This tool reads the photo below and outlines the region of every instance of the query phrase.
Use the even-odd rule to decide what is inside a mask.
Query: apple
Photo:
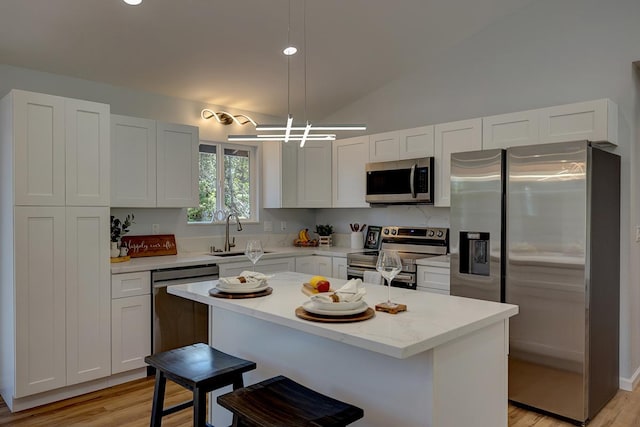
[[[316,288],[318,291],[319,292],[328,292],[330,289],[330,282],[326,280],[321,280],[317,282]]]

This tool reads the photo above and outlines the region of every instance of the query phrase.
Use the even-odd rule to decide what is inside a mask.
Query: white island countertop
[[[517,314],[518,306],[465,298],[419,292],[397,288],[391,288],[392,301],[407,304],[409,310],[394,315],[376,311],[376,316],[369,320],[351,323],[321,323],[299,319],[294,310],[310,298],[301,292],[301,285],[312,276],[306,274],[290,272],[281,272],[268,280],[274,292],[266,297],[246,299],[228,299],[211,297],[208,292],[218,281],[212,281],[168,286],[169,293],[241,314],[264,320],[311,334],[397,358],[403,359],[431,349]],[[379,285],[366,284],[367,293],[365,299],[370,307],[387,299],[387,288]],[[338,279],[331,279],[333,288],[337,289],[347,281]]]

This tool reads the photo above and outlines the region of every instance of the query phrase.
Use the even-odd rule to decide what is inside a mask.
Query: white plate
[[[361,306],[353,309],[340,311],[334,310],[324,310],[317,307],[313,301],[306,301],[302,306],[304,310],[310,313],[315,314],[329,316],[340,316],[353,315],[361,313],[367,310],[368,306],[365,301],[361,301]]]
[[[270,286],[266,283],[258,287],[250,288],[242,288],[238,287],[230,288],[216,286],[215,288],[220,292],[240,294],[253,293],[259,292],[267,289]]]

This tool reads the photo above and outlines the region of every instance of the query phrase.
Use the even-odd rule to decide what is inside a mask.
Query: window
[[[202,142],[199,147],[199,187],[200,207],[188,209],[188,223],[207,223],[224,221],[229,213],[237,213],[242,220],[257,221],[256,178],[257,174],[256,163],[256,147]]]

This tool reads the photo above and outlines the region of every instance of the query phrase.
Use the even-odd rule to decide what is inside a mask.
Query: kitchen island
[[[394,315],[378,311],[373,319],[352,323],[320,323],[299,319],[294,310],[309,299],[300,288],[311,276],[299,273],[281,272],[268,280],[274,292],[266,297],[247,299],[227,299],[210,297],[208,292],[217,281],[169,286],[168,293],[208,304],[210,308],[210,344],[222,351],[257,362],[258,369],[244,375],[246,385],[280,374],[285,375],[320,392],[363,408],[365,416],[353,426],[456,427],[463,426],[494,427],[507,426],[507,380],[508,318],[518,313],[518,306],[392,288],[392,300],[407,304],[408,311]],[[377,285],[367,284],[366,300],[371,307],[387,298],[387,288]],[[227,425],[231,422],[230,413],[213,404],[214,424]],[[333,288],[339,288],[345,280],[331,279]],[[229,392],[231,388],[225,388],[213,395]]]

